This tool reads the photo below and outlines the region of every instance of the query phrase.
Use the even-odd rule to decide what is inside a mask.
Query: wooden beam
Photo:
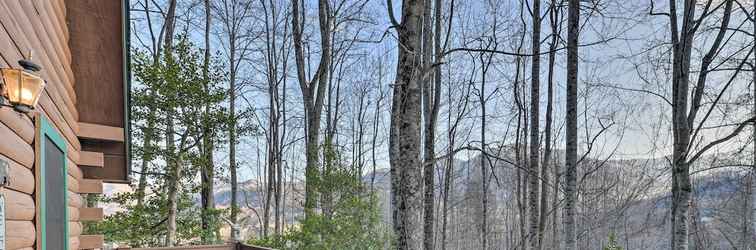
[[[79,220],[82,221],[102,221],[104,216],[103,209],[101,208],[79,208]]]
[[[103,235],[80,235],[79,238],[79,249],[99,249],[103,247],[104,237]]]
[[[101,194],[103,191],[103,184],[102,180],[90,179],[83,179],[79,181],[79,193],[84,194]]]
[[[79,163],[78,165],[88,166],[99,167],[104,167],[104,154],[101,152],[97,152],[81,151],[80,154]]]
[[[96,124],[87,123],[79,122],[79,132],[78,137],[81,139],[88,139],[110,141],[124,142],[124,129],[119,127],[114,127]]]

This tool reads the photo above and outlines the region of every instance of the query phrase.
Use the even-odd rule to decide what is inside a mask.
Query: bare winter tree
[[[751,213],[750,220],[751,218],[751,223],[749,235],[751,238],[752,245],[752,249],[756,249],[756,122],[754,122],[752,129],[752,141],[753,145],[752,154],[752,167],[750,185]],[[752,67],[752,83],[753,91],[751,99],[754,101],[753,106],[752,115],[756,118],[756,60],[754,60]],[[751,16],[753,25],[754,43],[752,50],[755,50],[752,52],[756,57],[756,4],[754,4],[754,14]]]
[[[715,108],[721,100],[722,94],[731,86],[732,80],[725,84],[723,89],[710,104],[702,103],[707,84],[707,78],[711,70],[712,63],[720,55],[722,46],[727,44],[726,34],[730,28],[729,24],[732,11],[733,1],[723,1],[723,7],[710,8],[714,5],[721,6],[713,1],[707,1],[702,5],[698,1],[687,0],[683,2],[682,12],[679,12],[676,1],[671,1],[667,15],[669,17],[672,49],[672,120],[673,128],[672,183],[672,201],[671,216],[672,228],[671,245],[672,249],[689,249],[689,211],[692,187],[690,177],[690,166],[708,150],[737,136],[747,125],[756,119],[752,117],[742,122],[726,136],[704,144],[698,141],[703,124],[710,118],[711,110]],[[691,81],[691,54],[694,49],[695,36],[704,21],[719,9],[722,10],[716,37],[701,60],[699,73],[693,86],[693,94],[690,95]],[[746,59],[742,59],[736,68],[733,78],[739,73]],[[697,117],[705,104],[710,107],[703,117]],[[703,5],[703,12],[696,18],[696,9]],[[697,150],[696,144],[704,145]],[[677,22],[682,21],[682,26]],[[746,57],[750,56],[752,50]]]
[[[247,58],[251,52],[252,38],[245,26],[251,17],[252,2],[237,0],[223,0],[216,4],[217,17],[222,27],[222,38],[224,41],[224,47],[228,61],[229,103],[229,115],[231,118],[229,129],[229,166],[231,190],[231,206],[230,222],[237,222],[239,212],[238,191],[238,174],[237,176],[238,165],[236,157],[236,148],[238,141],[239,114],[237,112],[237,99],[240,87],[237,83],[242,63]]]
[[[425,190],[424,201],[424,247],[426,250],[431,249],[435,249],[435,218],[434,214],[436,201],[436,186],[435,182],[436,158],[435,152],[436,136],[436,126],[440,110],[441,88],[441,70],[439,66],[433,66],[434,62],[439,60],[442,55],[441,41],[442,23],[442,9],[441,0],[435,0],[432,5],[430,0],[426,0],[425,4],[423,22],[423,69],[428,70],[433,68],[433,74],[427,74],[423,82],[424,132],[424,156],[423,160],[424,168],[424,186]],[[433,31],[431,28],[431,18],[433,21]]]
[[[318,0],[318,16],[320,36],[320,60],[312,77],[307,76],[303,35],[304,19],[306,15],[299,1],[292,0],[292,19],[293,41],[297,73],[297,77],[302,94],[306,117],[306,137],[305,198],[305,216],[311,216],[317,206],[318,194],[317,186],[319,178],[319,140],[322,112],[326,87],[329,78],[332,48],[331,40],[332,36],[333,19],[331,13],[330,3],[325,0]]]
[[[565,149],[566,159],[565,163],[566,167],[565,178],[565,202],[563,216],[563,229],[564,249],[571,250],[577,250],[576,223],[577,187],[577,142],[578,138],[577,123],[577,103],[578,73],[578,47],[580,24],[580,0],[568,0],[567,69],[566,117],[566,144]]]
[[[553,183],[549,183],[549,174],[548,169],[552,162],[552,147],[554,96],[554,81],[556,57],[556,50],[560,42],[561,35],[562,17],[562,5],[564,1],[560,0],[552,0],[549,6],[549,21],[551,32],[548,55],[547,102],[544,133],[544,152],[541,169],[540,204],[539,212],[541,216],[539,218],[539,233],[538,235],[539,245],[543,246],[544,242],[544,233],[546,229],[546,224],[548,208],[548,194],[549,184],[554,187],[553,193],[554,199],[552,206],[552,215],[553,221],[552,226],[554,243],[558,242],[556,230],[556,203],[559,177],[555,175]],[[554,165],[554,169],[553,173],[557,173],[558,166]],[[551,246],[554,248],[559,248],[558,243]]]
[[[541,30],[541,23],[540,0],[533,0],[532,13],[533,24],[532,45],[532,54],[534,55],[532,59],[531,78],[530,121],[530,137],[528,190],[529,231],[528,235],[529,245],[531,249],[540,249],[540,242],[537,236],[539,232],[539,212],[538,205],[539,185],[540,143],[540,112],[540,46],[541,40],[540,36]]]
[[[264,69],[260,70],[264,72],[266,83],[265,87],[268,100],[268,114],[266,135],[267,163],[266,196],[262,224],[262,236],[267,238],[272,206],[274,216],[274,233],[281,234],[284,228],[284,180],[284,163],[283,154],[286,137],[286,110],[287,78],[286,73],[291,44],[287,42],[290,35],[287,8],[278,5],[282,2],[267,0],[261,0],[260,5],[264,13],[264,47],[262,51],[264,60]]]
[[[422,193],[421,189],[422,175],[422,162],[420,158],[421,84],[423,72],[421,61],[422,29],[422,19],[424,7],[424,0],[402,0],[401,23],[394,17],[392,2],[388,1],[389,16],[393,27],[398,31],[398,56],[397,71],[393,88],[389,149],[391,171],[393,226],[396,237],[396,249],[422,249]]]

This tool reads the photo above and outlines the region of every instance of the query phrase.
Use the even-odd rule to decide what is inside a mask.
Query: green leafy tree
[[[333,150],[334,147],[326,145],[324,148],[326,164],[331,164],[332,168],[324,173],[320,180],[318,189],[331,195],[333,204],[329,215],[321,214],[313,215],[303,220],[299,226],[287,232],[283,235],[272,236],[264,239],[250,240],[249,243],[256,245],[272,247],[278,249],[384,249],[391,240],[389,228],[382,223],[380,211],[376,195],[365,188],[358,172],[341,164],[337,152]]]
[[[139,170],[139,174],[149,176],[143,184],[149,192],[130,192],[104,198],[105,202],[117,203],[122,210],[106,218],[98,225],[89,225],[88,229],[105,235],[106,241],[137,247],[166,245],[168,238],[174,239],[169,244],[195,244],[200,239],[214,239],[219,242],[220,217],[224,210],[204,210],[196,204],[194,194],[198,193],[201,187],[195,180],[200,168],[208,164],[203,152],[208,147],[202,147],[203,139],[213,131],[225,131],[230,121],[228,113],[222,104],[227,98],[227,92],[224,88],[225,75],[222,67],[215,58],[209,66],[205,77],[203,52],[188,40],[186,35],[181,35],[173,46],[171,54],[156,60],[144,51],[134,51],[132,65],[135,84],[132,90],[132,127],[135,132],[135,139],[139,141],[146,132],[150,132],[153,140],[165,142],[146,146],[134,143],[135,158],[149,156],[152,160],[147,167]],[[202,229],[200,213],[209,221],[209,226]]]
[[[614,234],[613,232],[609,234],[609,241],[606,246],[603,247],[603,250],[623,250],[623,247],[618,244],[617,242],[615,232]]]

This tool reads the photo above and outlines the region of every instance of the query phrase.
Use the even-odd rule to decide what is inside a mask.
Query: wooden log
[[[67,171],[69,175],[73,176],[76,180],[80,180],[83,179],[83,172],[79,166],[74,163],[72,159],[68,158],[70,159],[67,159],[67,165],[68,171]]]
[[[49,3],[42,6],[42,8],[47,9],[47,14],[42,14],[42,15],[50,18],[50,21],[54,26],[55,24],[56,32],[60,44],[66,44],[68,40],[66,32],[67,29],[65,17],[66,14],[62,10],[58,1],[47,1],[41,2],[37,1],[33,1],[37,6],[37,3]],[[68,47],[64,47],[62,51],[63,55],[62,59],[64,64],[71,65],[70,55]],[[72,73],[71,75],[70,79],[73,79]],[[68,66],[67,69],[71,69]]]
[[[79,181],[79,193],[84,194],[101,194],[103,191],[103,184],[102,180],[90,179],[83,179]]]
[[[82,166],[103,167],[104,167],[104,154],[101,152],[99,152],[81,151],[80,153],[78,165]]]
[[[111,141],[124,142],[124,129],[119,127],[115,127],[96,124],[79,122],[79,132],[78,137],[80,138],[98,140]]]
[[[73,237],[81,235],[83,231],[83,225],[79,222],[68,221],[69,224],[68,225],[69,237]]]
[[[68,190],[72,192],[77,193],[79,192],[79,185],[78,180],[74,179],[76,178],[74,177],[69,174],[68,176],[67,174],[67,184]]]
[[[6,249],[17,249],[34,246],[35,241],[36,231],[34,225],[31,221],[22,221],[6,220]]]
[[[4,161],[8,163],[9,168],[8,177],[8,183],[7,188],[13,189],[17,191],[29,194],[33,194],[35,180],[32,171],[28,168],[27,168],[3,155],[0,155],[0,161]]]
[[[102,208],[79,208],[80,220],[81,221],[102,221],[103,217],[104,217],[104,213]]]
[[[8,158],[13,160],[22,165],[28,168],[32,168],[34,161],[34,152],[31,146],[25,142],[12,131],[4,125],[0,123],[0,138],[2,138],[2,143],[0,143],[0,153]]]
[[[69,221],[80,221],[80,217],[79,208],[70,206],[67,207]]]
[[[102,235],[80,235],[79,238],[79,245],[78,249],[91,249],[102,248],[104,240],[104,236]]]
[[[78,208],[82,207],[84,202],[83,201],[82,197],[79,194],[68,191],[67,197],[69,206],[75,207]]]
[[[4,196],[5,200],[6,212],[6,219],[8,220],[29,221],[33,220],[36,212],[35,205],[33,198],[31,195],[8,189],[3,188],[0,192]]]
[[[69,241],[69,250],[74,250],[81,249],[80,246],[79,240],[79,236],[70,236]]]
[[[32,144],[34,137],[34,125],[32,121],[25,115],[15,111],[10,108],[0,108],[0,121],[12,130],[28,144]],[[1,43],[0,46],[4,46]]]

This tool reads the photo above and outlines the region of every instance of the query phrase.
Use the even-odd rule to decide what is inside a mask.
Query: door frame
[[[69,236],[69,230],[68,177],[68,162],[67,145],[65,140],[57,130],[44,115],[40,114],[35,116],[35,124],[36,128],[35,139],[35,189],[36,211],[35,216],[36,236],[36,250],[48,250],[45,242],[47,231],[44,218],[47,211],[46,196],[45,189],[47,174],[44,166],[45,162],[46,140],[44,139],[49,139],[63,154],[63,183],[65,192],[63,199],[66,203],[64,207],[64,216],[65,220],[64,225],[64,239],[65,243],[63,250],[69,250],[70,239]]]

